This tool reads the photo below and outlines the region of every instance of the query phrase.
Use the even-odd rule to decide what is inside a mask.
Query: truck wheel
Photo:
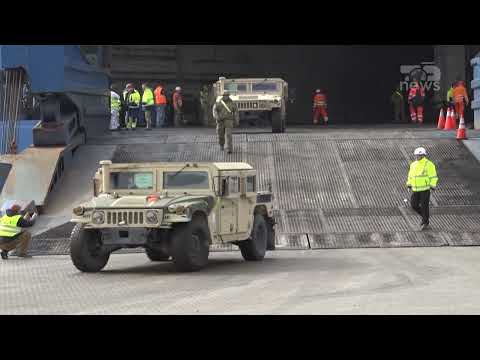
[[[273,226],[270,222],[266,220],[267,224],[267,250],[271,251],[275,250],[275,234]]]
[[[177,271],[185,272],[196,271],[206,266],[208,262],[210,235],[208,226],[203,216],[194,216],[191,222],[177,225],[174,227],[171,237],[171,244],[173,263]]]
[[[150,248],[146,247],[145,249],[147,257],[152,261],[168,261],[170,257],[169,255],[160,250],[154,250]]]
[[[283,133],[285,129],[282,118],[280,109],[272,109],[271,115],[272,125],[272,133]]]
[[[241,251],[243,258],[247,261],[256,261],[263,260],[266,252],[267,244],[268,233],[266,221],[262,215],[256,214],[254,219],[254,223],[251,235],[249,239],[244,241],[239,242],[239,247]]]
[[[110,253],[101,249],[101,233],[96,230],[87,230],[83,229],[83,224],[77,224],[72,231],[70,239],[71,242],[70,247],[70,256],[75,267],[82,272],[97,272],[103,269],[109,260]]]

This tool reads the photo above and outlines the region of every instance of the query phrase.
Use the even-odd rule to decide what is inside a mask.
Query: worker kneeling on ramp
[[[21,228],[33,226],[37,215],[35,212],[32,217],[28,214],[24,216],[20,214],[21,210],[20,205],[15,204],[6,210],[6,214],[0,218],[0,241],[1,257],[4,261],[8,259],[8,252],[16,248],[17,248],[17,257],[27,258],[32,256],[27,255],[27,251],[31,238],[31,233]]]
[[[408,188],[413,192],[411,198],[411,208],[422,217],[421,230],[426,230],[429,226],[429,212],[430,190],[435,190],[438,182],[436,168],[433,162],[426,157],[427,153],[425,148],[421,147],[414,150],[414,154],[416,159],[410,166],[407,183]]]

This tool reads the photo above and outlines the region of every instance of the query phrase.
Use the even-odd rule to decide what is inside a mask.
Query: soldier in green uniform
[[[402,123],[406,122],[405,115],[405,103],[403,95],[402,95],[400,87],[397,87],[394,91],[391,97],[391,102],[393,105],[395,120],[396,123]]]
[[[209,112],[208,99],[209,95],[208,91],[208,87],[207,85],[203,85],[200,91],[200,95],[201,117],[202,125],[207,126],[208,126],[209,121],[208,120]]]
[[[214,104],[213,109],[213,115],[216,121],[217,125],[217,132],[218,140],[221,150],[223,151],[225,146],[227,153],[231,154],[233,149],[232,138],[232,131],[234,124],[235,119],[238,111],[237,107],[232,100],[231,100],[227,91],[225,91],[221,99]]]

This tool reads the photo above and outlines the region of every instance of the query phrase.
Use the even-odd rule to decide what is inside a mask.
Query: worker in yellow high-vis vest
[[[139,115],[141,98],[140,94],[135,88],[133,84],[127,84],[127,90],[128,90],[126,103],[128,111],[128,118],[126,128],[129,129],[135,130],[137,125]]]
[[[17,256],[25,258],[32,256],[27,255],[27,251],[31,237],[31,233],[22,229],[33,225],[37,216],[35,212],[32,217],[28,214],[24,216],[20,214],[21,207],[16,204],[6,210],[6,214],[0,218],[0,241],[1,257],[4,261],[8,259],[8,252],[16,248],[17,248]]]
[[[414,150],[414,154],[416,159],[410,166],[410,169],[408,174],[407,187],[412,191],[411,204],[412,209],[422,216],[421,230],[426,230],[429,226],[429,212],[430,190],[436,190],[438,179],[436,168],[433,162],[426,157],[427,153],[425,148],[421,147]]]
[[[142,96],[142,108],[144,112],[144,116],[146,124],[146,130],[151,130],[152,114],[155,103],[154,100],[154,95],[152,90],[149,86],[148,83],[143,83],[142,86],[143,93]]]
[[[120,114],[121,106],[122,106],[120,97],[111,87],[111,93],[110,97],[111,103],[111,114],[110,125],[109,129],[112,130],[117,130],[120,126]]]

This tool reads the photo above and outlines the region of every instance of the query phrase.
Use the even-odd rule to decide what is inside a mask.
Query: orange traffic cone
[[[467,139],[466,132],[465,122],[463,116],[461,116],[460,119],[459,127],[457,131],[457,135],[456,136],[457,140],[465,140]]]
[[[437,128],[440,129],[444,129],[445,125],[445,119],[444,115],[443,108],[441,108],[440,115],[439,114],[438,124]]]
[[[453,111],[451,110],[450,109],[447,113],[447,117],[445,125],[444,130],[456,130],[456,123],[453,115]]]

